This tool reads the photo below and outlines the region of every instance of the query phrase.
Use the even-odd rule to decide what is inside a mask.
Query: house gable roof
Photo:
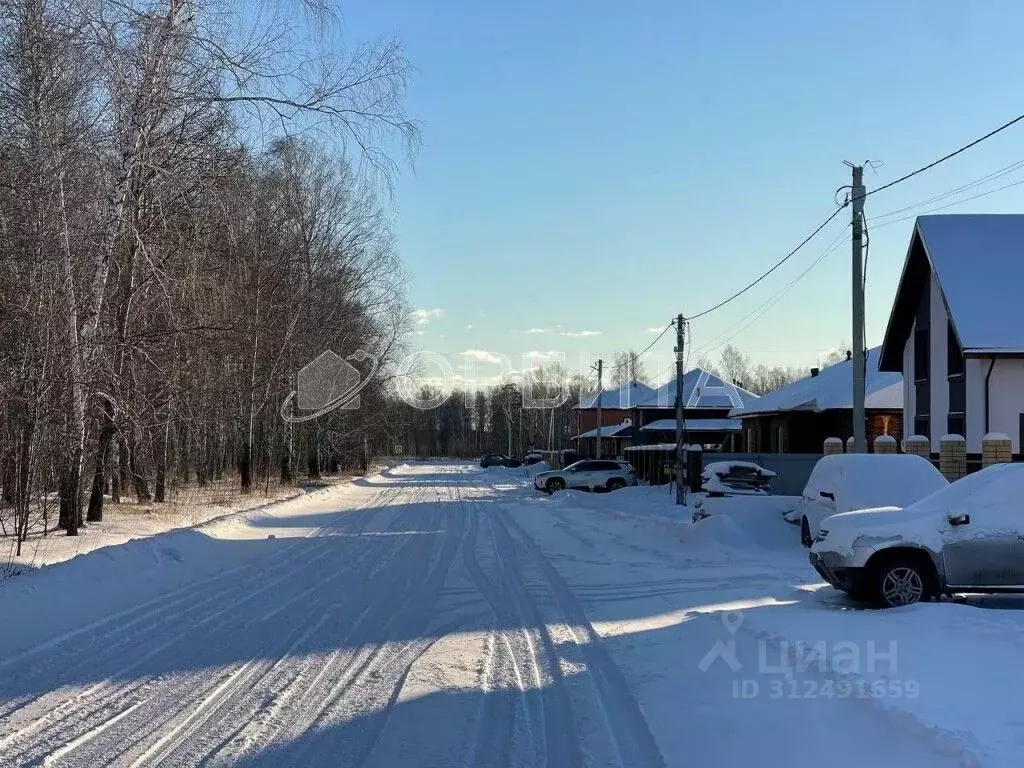
[[[853,379],[852,361],[844,360],[821,370],[817,376],[809,376],[759,398],[748,407],[731,411],[729,416],[733,418],[783,412],[798,411],[818,412],[836,409],[852,409]],[[866,365],[865,396],[865,407],[869,409],[901,409],[903,405],[903,393],[902,374],[879,371],[880,346],[868,351]]]
[[[728,409],[745,406],[757,400],[757,395],[722,379],[718,375],[697,367],[683,374],[683,400],[685,409]],[[638,408],[667,408],[675,404],[676,380],[674,379],[653,392],[647,400],[637,402]]]
[[[882,347],[880,366],[883,371],[902,371],[903,350],[910,333],[923,285],[928,274],[935,277],[959,342],[966,352],[999,354],[1024,351],[1024,325],[1019,321],[1020,286],[1024,285],[1024,215],[1018,214],[921,215],[916,222]]]
[[[597,409],[599,400],[602,409],[631,409],[641,402],[649,398],[654,394],[655,390],[649,386],[637,381],[630,381],[617,388],[606,389],[599,393],[595,393],[582,397],[580,402],[576,407],[583,410]]]

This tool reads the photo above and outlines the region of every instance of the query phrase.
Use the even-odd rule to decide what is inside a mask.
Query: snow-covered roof
[[[1024,326],[1019,319],[1020,286],[1024,284],[1024,214],[955,214],[922,216],[917,219],[886,334],[882,364],[887,371],[902,368],[902,353],[920,297],[920,289],[929,270],[937,281],[958,339],[965,352],[1024,353]]]
[[[747,407],[730,411],[730,417],[743,417],[761,414],[795,411],[806,411],[817,412],[835,409],[852,409],[853,389],[853,372],[852,361],[845,360],[821,370],[817,376],[809,376],[760,398]],[[902,373],[879,372],[880,346],[868,351],[866,366],[865,396],[865,407],[871,409],[900,409],[903,405]]]
[[[685,409],[705,408],[714,409],[724,409],[742,407],[753,403],[758,399],[757,395],[722,379],[717,375],[698,367],[686,372],[683,377],[683,399]],[[650,397],[636,404],[641,408],[664,408],[671,407],[675,404],[676,382],[674,379],[653,392]]]
[[[743,428],[740,420],[724,418],[686,418],[683,423],[687,432],[696,432],[707,431],[711,432],[724,431],[739,431]],[[676,419],[659,419],[641,427],[641,431],[674,431],[676,427]]]
[[[618,425],[603,425],[600,429],[600,433],[601,437],[623,437],[631,431],[631,422],[627,421]],[[595,428],[581,434],[572,439],[596,438],[598,434],[598,428]]]
[[[649,386],[639,381],[630,381],[617,388],[606,389],[599,393],[593,393],[582,398],[577,408],[586,410],[598,408],[598,399],[602,408],[617,409],[628,409],[634,407],[642,401],[648,399],[654,394],[655,390]]]

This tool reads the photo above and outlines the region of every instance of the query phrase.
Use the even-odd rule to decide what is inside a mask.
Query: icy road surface
[[[701,672],[697,663],[725,634],[711,604],[724,599],[764,598],[791,589],[786,578],[805,578],[802,550],[763,567],[726,558],[719,566],[685,557],[687,543],[646,528],[646,522],[559,507],[557,500],[537,498],[521,474],[445,464],[400,466],[352,485],[338,500],[258,517],[181,540],[177,546],[130,543],[149,554],[128,570],[105,549],[7,585],[0,597],[0,706],[0,766],[318,766],[395,768],[429,766],[725,766],[959,766],[955,754],[862,701],[734,696],[735,673],[722,663]],[[738,649],[745,669],[757,668],[755,644]],[[61,626],[46,613],[72,611],[78,625]]]

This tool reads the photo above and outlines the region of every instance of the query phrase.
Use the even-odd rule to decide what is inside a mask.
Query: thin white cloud
[[[498,364],[502,363],[502,358],[497,354],[484,350],[474,349],[464,350],[462,354],[464,358],[473,359],[482,362]]]
[[[422,308],[413,310],[410,315],[413,322],[417,325],[421,326],[426,325],[434,320],[438,319],[444,314],[444,310],[439,308],[427,309]]]
[[[539,350],[534,350],[523,353],[523,359],[531,361],[547,361],[555,359],[559,356],[559,352],[554,350],[541,351]]]
[[[563,336],[578,338],[596,337],[601,335],[601,331],[589,330],[583,330],[581,331],[573,331],[563,332]]]
[[[548,333],[550,329],[534,327],[527,330],[525,333],[530,334],[539,334]]]

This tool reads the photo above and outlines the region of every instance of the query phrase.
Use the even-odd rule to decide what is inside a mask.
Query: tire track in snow
[[[160,595],[71,630],[0,660],[0,671],[15,665],[23,665],[27,659],[50,652],[85,635],[92,641],[122,634],[124,630],[137,626],[148,618],[164,616],[167,607],[184,603],[209,586],[218,586],[220,582],[231,582],[233,578],[249,571],[259,570],[263,564],[261,559],[231,568],[221,570]],[[384,506],[398,492],[398,488],[388,488],[378,492],[370,499],[353,509],[351,513],[358,513],[365,509]],[[281,551],[283,557],[300,546],[304,540],[321,536],[339,524],[335,523],[316,529],[292,542],[286,542]],[[5,717],[10,712],[1,712],[0,718]],[[108,627],[108,633],[101,632]]]
[[[361,619],[363,625],[377,628],[376,636],[364,644],[364,653],[351,658],[348,664],[335,664],[329,676],[327,664],[305,696],[322,702],[315,713],[291,724],[290,733],[319,729],[339,719],[348,720],[355,713],[364,712],[378,704],[373,717],[363,719],[361,732],[349,734],[344,743],[306,741],[298,745],[291,759],[297,765],[336,764],[356,768],[367,761],[387,724],[390,713],[413,664],[447,629],[439,629],[433,638],[426,637],[436,603],[464,537],[464,517],[458,508],[438,497],[430,518],[431,527],[446,524],[443,542],[435,553],[434,536],[416,544],[398,568],[381,567],[380,574],[393,576],[392,581],[373,585],[384,594],[371,602]],[[382,658],[395,644],[399,645],[389,657]],[[329,678],[337,674],[337,680],[329,684]],[[358,626],[351,635],[357,636]]]
[[[285,605],[281,605],[270,613],[276,615],[295,604],[303,608],[302,614],[280,624],[293,629],[283,638],[275,635],[269,644],[265,637],[252,654],[257,660],[245,675],[231,676],[230,685],[216,696],[206,717],[199,721],[192,720],[190,714],[196,703],[190,702],[178,707],[156,730],[176,722],[185,712],[185,727],[171,726],[179,732],[172,746],[163,752],[164,758],[173,754],[177,763],[183,757],[189,764],[209,756],[209,739],[201,730],[211,726],[217,730],[223,730],[224,715],[236,709],[240,702],[248,701],[249,694],[268,676],[280,668],[295,651],[299,644],[309,639],[322,624],[323,606],[316,603],[307,604],[302,601],[310,594],[307,588],[292,596]],[[315,582],[321,586],[325,586],[362,566],[371,552],[367,552],[362,557],[358,556],[325,580]],[[162,699],[177,700],[182,696],[187,701],[188,681],[178,681],[179,691],[162,692]],[[389,530],[400,527],[406,523],[404,516],[399,515],[390,523]],[[256,623],[266,623],[268,615],[264,614]],[[251,717],[253,709],[246,710],[246,717]],[[185,755],[176,754],[184,749]]]
[[[123,677],[165,650],[173,650],[179,643],[188,647],[199,647],[201,653],[209,653],[211,646],[197,641],[196,629],[207,628],[206,635],[212,637],[237,618],[237,610],[278,586],[293,579],[297,573],[316,567],[331,554],[330,543],[326,542],[315,550],[320,554],[312,559],[296,550],[296,556],[282,564],[274,562],[284,574],[217,611],[190,625],[187,633],[179,634],[149,650],[129,665],[120,667],[114,674]],[[104,712],[141,688],[152,686],[154,681],[144,677],[127,686],[116,686],[107,679],[48,710],[42,717],[6,736],[0,744],[0,756],[4,748],[33,734],[45,726],[44,733],[58,731],[64,738],[74,726],[74,715],[84,715],[85,723],[78,723],[78,727],[88,729],[88,719],[98,712]],[[378,505],[388,500],[392,494],[379,494],[366,503]],[[314,534],[323,535],[340,526],[336,524],[319,528]],[[239,591],[237,582],[219,594],[223,596]],[[363,530],[370,520],[368,516],[356,522],[358,529]],[[96,709],[83,713],[83,703],[99,704]],[[252,617],[244,617],[242,629],[252,622]],[[263,571],[265,564],[255,564],[258,570]],[[89,658],[88,649],[83,649],[83,657]],[[178,660],[177,666],[189,668]],[[209,603],[210,599],[202,601],[202,605]],[[196,606],[182,612],[191,612]],[[48,743],[42,737],[40,743]]]
[[[266,565],[261,557],[255,562],[218,572],[153,600],[64,634],[0,663],[0,669],[49,651],[54,652],[89,631],[110,627],[108,632],[92,632],[84,645],[75,648],[77,661],[67,666],[61,653],[60,676],[67,678],[86,670],[90,676],[114,676],[118,671],[102,671],[106,663],[123,664],[122,648],[136,646],[138,637],[153,633],[157,629],[173,632],[180,619],[237,591],[241,577],[248,572],[261,573]],[[380,492],[355,509],[357,530],[361,531],[369,520],[369,513],[364,510],[382,507],[394,493]],[[8,698],[9,707],[0,713],[0,724],[20,710],[25,710],[51,694],[46,692],[38,695]],[[31,666],[17,671],[17,680],[48,674],[55,665],[50,657],[46,657]],[[335,524],[318,528],[284,549],[284,555],[297,550],[303,540],[322,536],[340,525]],[[325,543],[305,555],[324,553],[329,545]],[[117,625],[111,625],[115,619],[128,617],[144,608],[137,615]],[[107,684],[102,682],[83,693],[91,693]],[[180,610],[167,612],[171,606],[180,606]],[[4,685],[0,681],[0,698],[4,692]],[[5,735],[0,737],[0,749],[5,742]],[[286,564],[296,560],[285,558]],[[72,698],[81,699],[81,693]]]
[[[481,595],[489,606],[495,625],[488,637],[488,655],[483,674],[481,708],[467,765],[478,765],[481,755],[486,755],[488,765],[513,764],[515,744],[505,744],[506,738],[512,739],[513,731],[503,732],[508,721],[515,721],[517,710],[521,709],[529,741],[530,764],[537,764],[544,759],[547,746],[545,735],[545,711],[540,693],[543,689],[540,666],[521,613],[515,609],[515,600],[508,588],[497,587],[484,572],[477,556],[480,511],[471,504],[467,505],[456,488],[460,502],[468,507],[469,537],[462,551],[463,566]],[[495,656],[511,665],[517,690],[517,701],[511,701],[505,691],[495,694],[488,682]],[[531,706],[526,694],[525,683],[519,671],[520,663],[533,669],[537,693],[536,706]],[[508,633],[525,638],[526,651],[519,647],[514,651]],[[504,654],[493,644],[496,634],[500,635],[505,650]],[[516,629],[521,626],[521,633]]]
[[[586,669],[598,693],[598,702],[617,749],[620,764],[624,766],[646,766],[650,768],[664,768],[665,762],[641,709],[631,692],[624,676],[605,649],[601,639],[590,623],[581,605],[534,540],[510,516],[500,505],[496,505],[495,512],[489,519],[495,531],[506,543],[505,550],[518,560],[515,553],[516,546],[508,530],[512,529],[542,575],[559,609],[566,618],[569,629],[586,664]]]

